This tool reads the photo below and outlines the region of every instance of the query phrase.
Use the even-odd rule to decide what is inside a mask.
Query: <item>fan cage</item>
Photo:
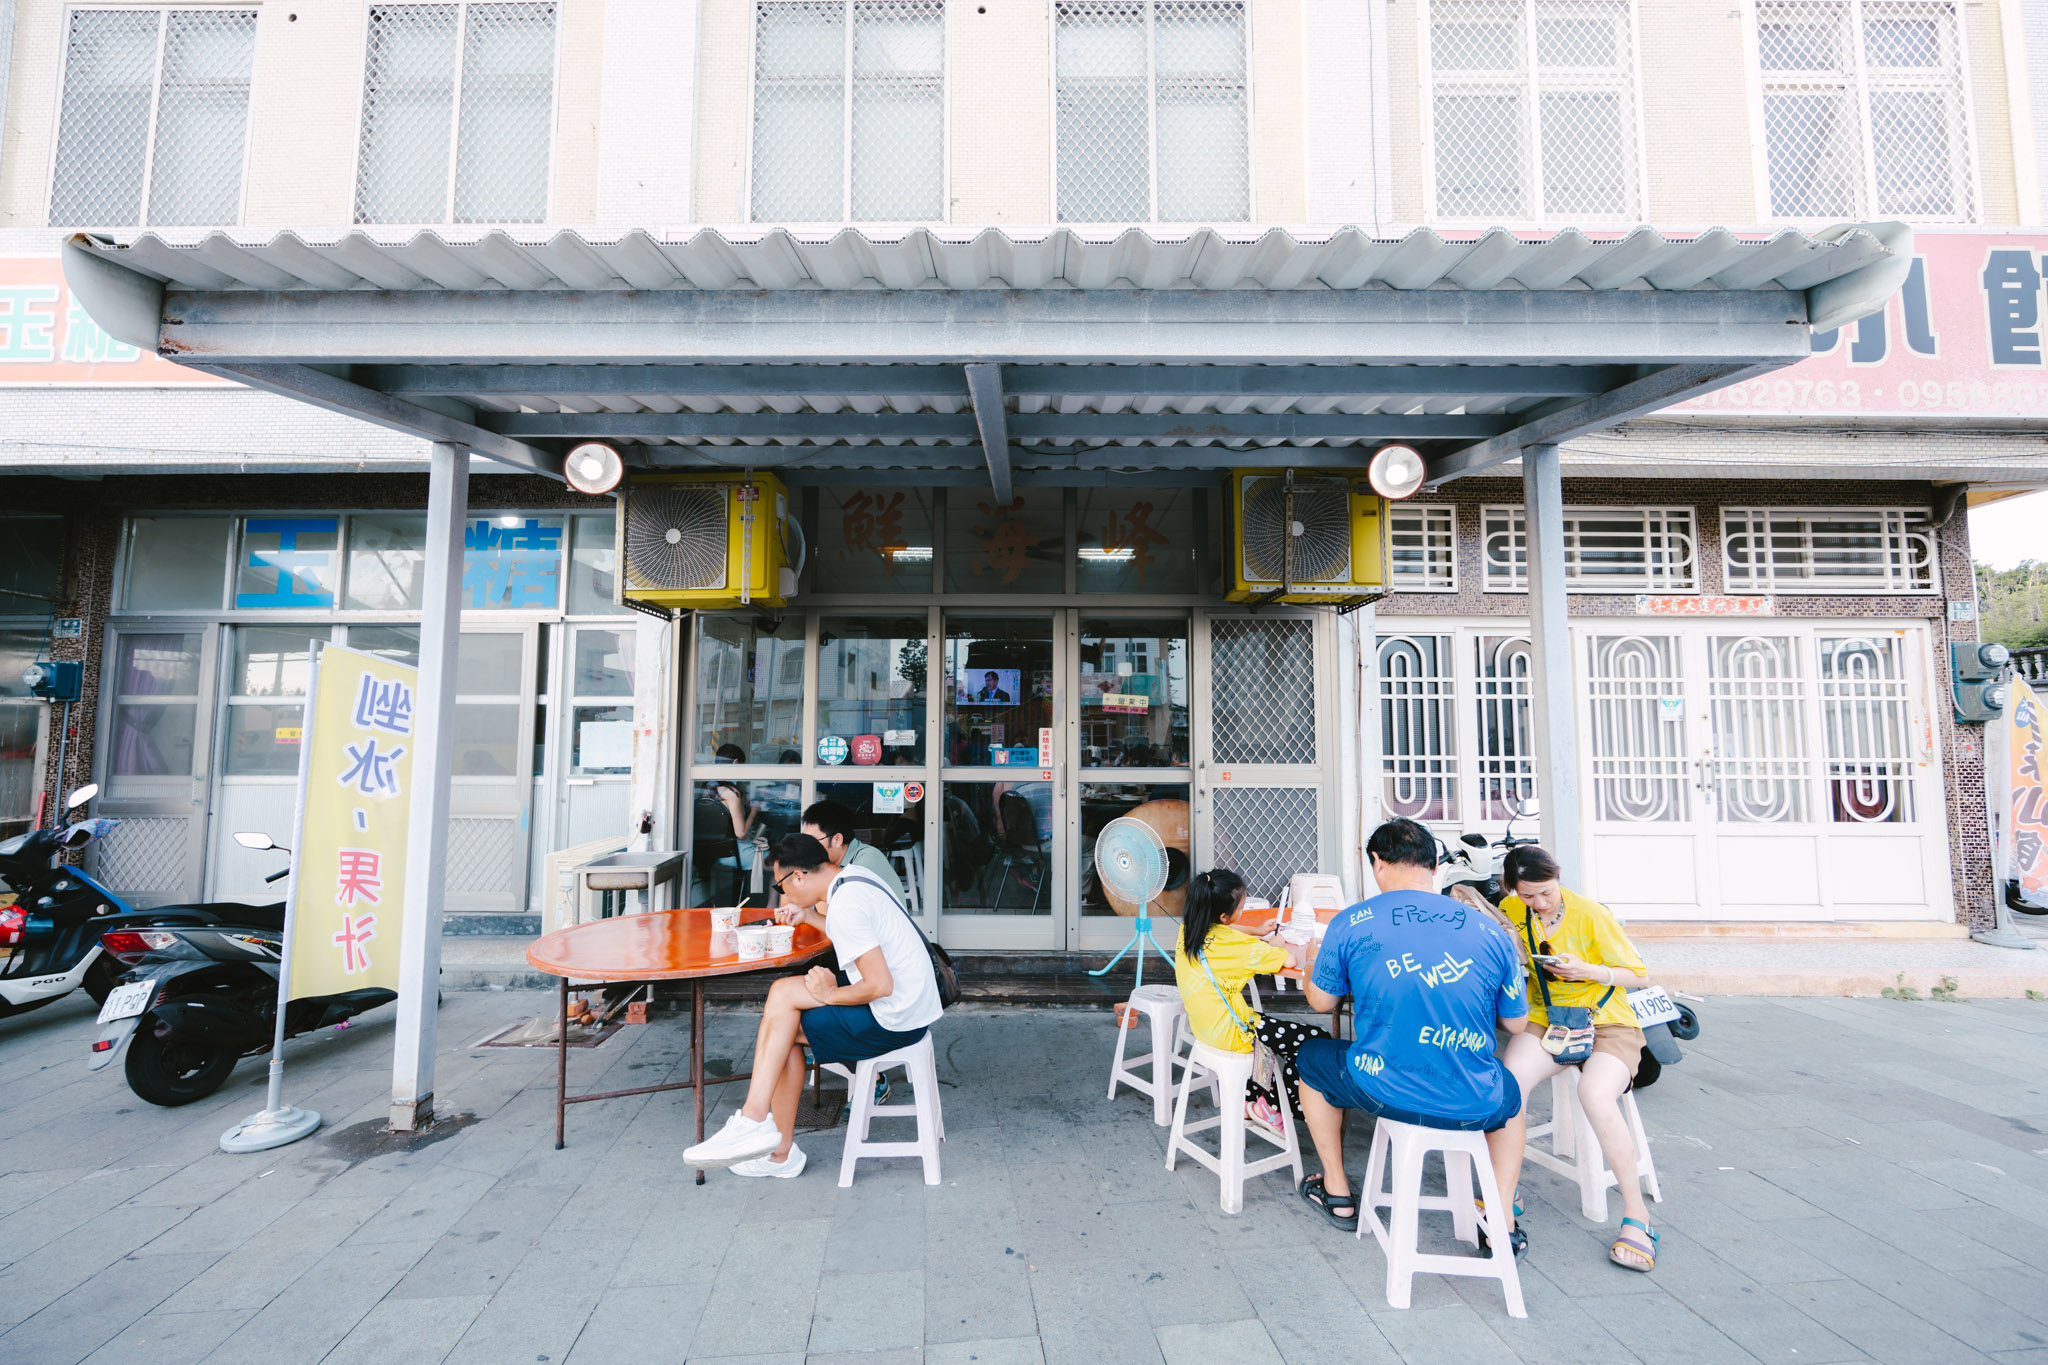
[[[1293,488],[1294,519],[1303,524],[1306,532],[1295,540],[1292,572],[1284,576],[1295,585],[1348,584],[1352,576],[1351,486],[1347,480],[1296,477]],[[1282,583],[1285,564],[1285,534],[1286,483],[1283,476],[1266,475],[1243,480],[1240,513],[1243,520],[1242,573],[1247,583]]]
[[[728,586],[731,485],[654,485],[629,488],[624,501],[621,534],[621,559],[625,584],[637,589],[668,591],[715,591]],[[666,537],[671,528],[681,533],[681,539],[672,545]]]

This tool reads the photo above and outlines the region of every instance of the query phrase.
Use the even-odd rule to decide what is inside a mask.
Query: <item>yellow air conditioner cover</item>
[[[1386,501],[1372,491],[1362,472],[1358,477],[1318,470],[1295,470],[1293,485],[1295,521],[1302,524],[1303,534],[1296,536],[1293,575],[1287,591],[1274,598],[1283,585],[1284,544],[1281,538],[1288,472],[1284,469],[1239,469],[1231,473],[1232,578],[1228,601],[1272,600],[1296,604],[1348,605],[1382,594],[1387,588],[1389,555]]]
[[[635,475],[624,485],[617,525],[620,598],[670,608],[717,610],[751,606],[780,609],[795,592],[787,554],[794,534],[788,522],[794,512],[786,486],[774,475],[721,472]]]

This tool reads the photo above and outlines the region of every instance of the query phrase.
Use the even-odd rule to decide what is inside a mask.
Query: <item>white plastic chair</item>
[[[922,1159],[925,1185],[941,1184],[939,1144],[945,1139],[932,1036],[928,1032],[914,1044],[859,1062],[852,1071],[837,1063],[826,1063],[824,1067],[848,1078],[852,1113],[849,1120],[838,1183],[842,1188],[852,1185],[856,1163],[860,1158],[915,1157]],[[900,1065],[915,1096],[910,1104],[876,1104],[874,1095],[877,1075]],[[886,1142],[869,1140],[871,1121],[878,1116],[915,1116],[917,1137],[911,1141]]]
[[[886,855],[899,872],[907,890],[908,907],[913,915],[922,916],[921,894],[923,875],[922,844],[913,843],[905,846],[889,850]]]
[[[1550,1078],[1552,1115],[1547,1123],[1529,1125],[1526,1159],[1576,1182],[1580,1189],[1583,1215],[1591,1221],[1604,1223],[1608,1214],[1607,1191],[1618,1188],[1619,1179],[1608,1165],[1579,1099],[1580,1070],[1569,1066]],[[1621,1096],[1620,1105],[1635,1145],[1639,1179],[1649,1199],[1661,1202],[1661,1189],[1634,1093],[1632,1089]],[[1549,1139],[1548,1152],[1538,1147],[1539,1138]]]
[[[1291,1168],[1294,1186],[1299,1186],[1303,1175],[1299,1146],[1289,1106],[1283,1099],[1280,1105],[1280,1127],[1277,1133],[1247,1117],[1246,1103],[1254,1066],[1254,1054],[1224,1051],[1193,1040],[1179,1088],[1166,1157],[1167,1170],[1174,1170],[1177,1155],[1184,1152],[1221,1177],[1221,1208],[1227,1215],[1242,1212],[1244,1183],[1249,1179],[1285,1167]],[[1203,1083],[1209,1084],[1219,1111],[1215,1116],[1189,1124],[1186,1116],[1190,1092]],[[1277,1154],[1247,1162],[1246,1139],[1248,1132],[1277,1147]],[[1213,1154],[1189,1139],[1191,1134],[1218,1128],[1221,1150]]]
[[[1185,1027],[1186,1011],[1177,986],[1155,984],[1136,988],[1126,1001],[1126,1016],[1120,1020],[1106,1098],[1114,1099],[1120,1083],[1153,1098],[1155,1125],[1166,1126],[1170,1120],[1176,1071],[1186,1066],[1181,1044],[1184,1038],[1193,1042]],[[1150,1027],[1151,1052],[1126,1059],[1127,1041],[1134,1028],[1129,1015],[1142,1012]],[[1140,1076],[1135,1068],[1149,1064],[1148,1075]]]
[[[1358,1235],[1362,1240],[1369,1227],[1387,1259],[1386,1295],[1390,1306],[1402,1310],[1411,1306],[1413,1277],[1417,1272],[1492,1278],[1501,1282],[1510,1316],[1527,1317],[1510,1240],[1509,1216],[1497,1185],[1483,1133],[1432,1128],[1403,1123],[1382,1116],[1375,1119],[1375,1130],[1361,1198]],[[1419,1251],[1419,1213],[1424,1210],[1450,1212],[1456,1237],[1477,1246],[1480,1217],[1474,1203],[1473,1169],[1486,1207],[1485,1220],[1491,1253],[1478,1256],[1425,1255]],[[1424,1154],[1431,1149],[1442,1151],[1446,1180],[1444,1197],[1421,1193]],[[1390,1210],[1384,1226],[1379,1216],[1381,1207]]]

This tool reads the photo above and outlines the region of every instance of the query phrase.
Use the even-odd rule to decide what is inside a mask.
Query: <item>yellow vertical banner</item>
[[[2008,742],[2011,780],[2011,815],[2008,838],[2011,850],[2010,875],[2018,881],[2022,898],[2036,906],[2048,906],[2048,772],[2044,772],[2048,752],[2044,752],[2044,731],[2048,731],[2048,716],[2044,716],[2040,698],[2024,680],[2012,680]]]
[[[413,757],[417,669],[379,656],[328,645],[321,647],[304,729],[298,823],[293,851],[289,999],[371,988],[397,990]]]

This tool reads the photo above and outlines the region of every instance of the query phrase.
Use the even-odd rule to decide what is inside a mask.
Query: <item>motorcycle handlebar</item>
[[[270,874],[263,879],[266,884],[278,881],[289,875],[290,869],[287,867]]]

